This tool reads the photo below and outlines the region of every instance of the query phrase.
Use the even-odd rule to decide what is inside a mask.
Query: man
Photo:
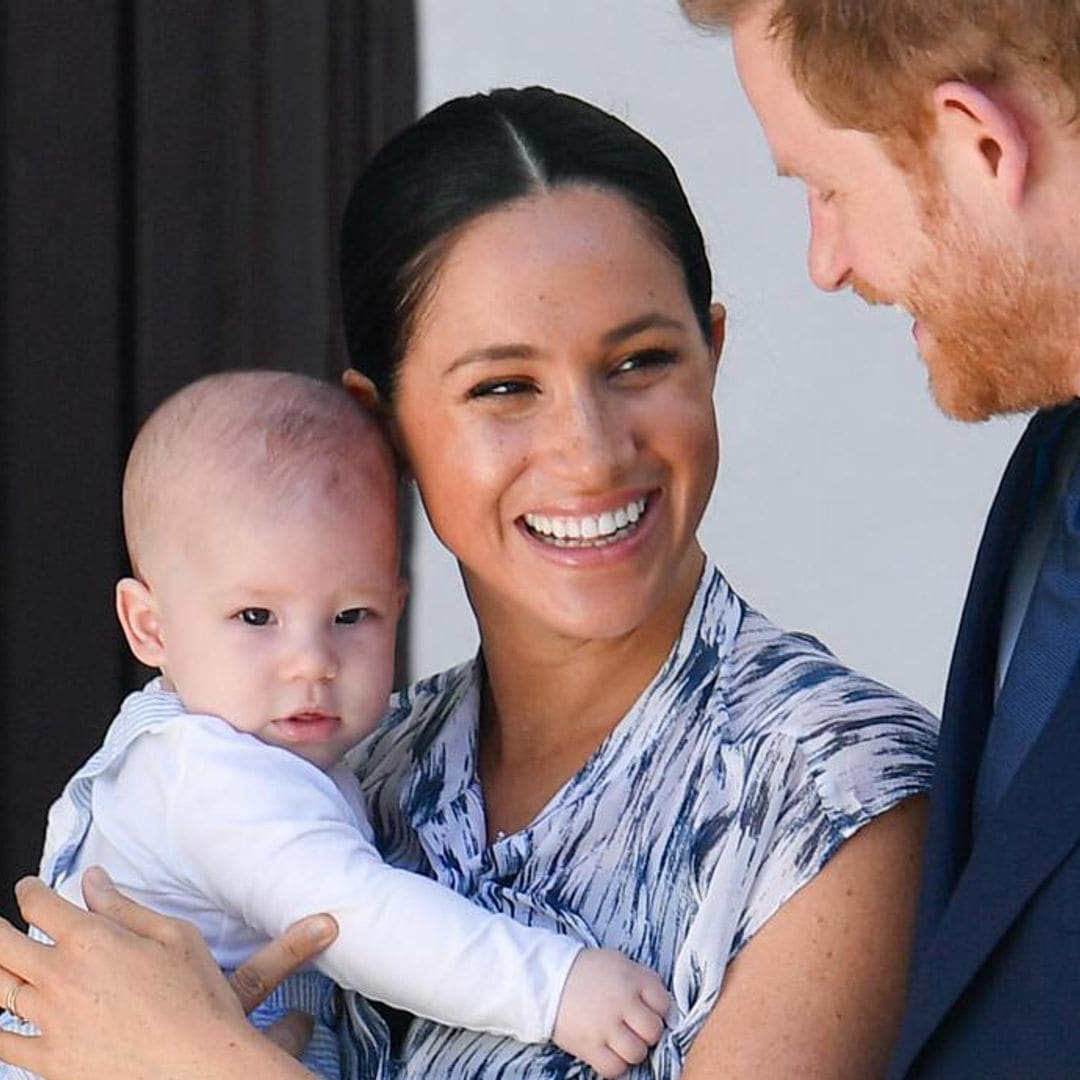
[[[965,420],[1038,409],[1009,466],[986,527],[964,611],[947,687],[907,1008],[890,1070],[893,1077],[1039,1078],[1080,1075],[1080,882],[1080,408],[1080,1],[1057,0],[681,0],[694,21],[731,30],[740,78],[782,173],[802,179],[810,196],[810,277],[824,290],[851,288],[872,303],[895,303],[910,313],[935,398],[946,414]]]

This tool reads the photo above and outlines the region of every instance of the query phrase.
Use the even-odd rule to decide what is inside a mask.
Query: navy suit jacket
[[[949,675],[923,865],[923,880],[907,1006],[889,1077],[1032,1080],[1080,1077],[1080,674],[1076,666],[1050,718],[1002,798],[972,839],[972,801],[982,750],[994,707],[994,684],[1004,589],[1024,517],[1024,494],[1017,485],[1047,412],[1035,416],[1015,451],[990,514],[972,576]]]

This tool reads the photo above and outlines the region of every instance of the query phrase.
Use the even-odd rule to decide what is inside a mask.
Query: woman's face
[[[718,460],[718,441],[712,399],[718,345],[704,341],[677,263],[653,235],[641,214],[620,196],[584,187],[569,187],[511,203],[471,223],[450,249],[408,347],[398,377],[395,411],[397,431],[435,532],[459,561],[483,632],[495,632],[508,619],[570,638],[612,638],[639,628],[666,601],[686,603],[702,566],[694,534],[713,486]]]

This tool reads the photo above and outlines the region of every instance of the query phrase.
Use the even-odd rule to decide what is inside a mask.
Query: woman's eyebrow
[[[664,329],[685,330],[684,322],[659,312],[649,312],[617,327],[605,333],[602,338],[604,346],[614,346],[638,334],[651,329]]]
[[[473,363],[487,361],[494,361],[510,359],[529,359],[538,355],[538,351],[535,347],[522,343],[508,343],[491,345],[469,350],[457,357],[444,372],[444,376],[448,376],[460,367]]]
[[[524,343],[501,343],[470,349],[456,358],[444,372],[444,378],[458,369],[472,363],[512,359],[525,360],[538,358],[541,351],[534,346]],[[612,347],[647,330],[654,329],[685,330],[685,322],[658,312],[648,312],[616,327],[604,333],[600,342],[606,347]]]

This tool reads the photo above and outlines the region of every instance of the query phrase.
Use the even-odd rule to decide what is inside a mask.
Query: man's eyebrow
[[[783,163],[776,163],[776,175],[781,178],[796,178],[797,174],[791,167]]]

